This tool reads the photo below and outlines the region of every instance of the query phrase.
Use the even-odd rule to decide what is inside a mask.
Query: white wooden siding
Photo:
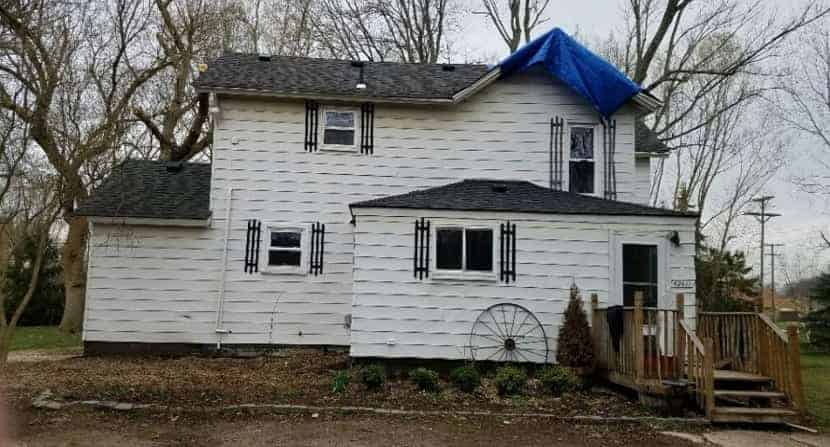
[[[675,293],[686,293],[686,316],[694,323],[695,296],[692,290],[671,289],[671,279],[694,279],[694,219],[662,217],[565,216],[479,212],[463,212],[377,209],[356,209],[354,296],[351,339],[351,355],[359,357],[401,357],[459,359],[468,358],[465,350],[473,324],[480,313],[490,306],[501,303],[511,303],[524,306],[537,316],[549,337],[550,359],[555,357],[556,338],[573,282],[580,288],[588,311],[590,294],[598,294],[601,307],[621,303],[621,297],[615,280],[614,243],[632,238],[666,246],[668,257],[661,260],[669,277],[661,279],[660,307],[673,307]],[[517,233],[516,251],[517,273],[516,283],[507,284],[496,281],[468,281],[437,279],[416,279],[413,274],[412,258],[414,239],[414,221],[421,216],[429,219],[433,228],[444,225],[497,226],[507,220],[516,223]],[[666,238],[670,231],[678,231],[682,245],[674,247]],[[494,243],[498,245],[498,234],[494,234]],[[494,267],[498,270],[498,255]]]
[[[363,284],[393,284],[408,294],[420,289],[408,279],[406,262],[395,261],[408,255],[406,238],[380,233],[364,244],[356,260],[353,255],[355,236],[348,203],[446,184],[466,178],[494,178],[528,180],[546,186],[548,181],[550,119],[557,115],[571,122],[597,122],[598,116],[585,101],[547,76],[531,73],[500,81],[465,102],[455,106],[375,105],[374,155],[325,151],[310,153],[304,150],[305,109],[302,102],[220,96],[214,139],[211,196],[212,221],[209,229],[122,227],[139,234],[143,243],[126,252],[112,253],[112,226],[94,225],[90,261],[86,341],[108,341],[216,343],[221,337],[215,333],[216,303],[220,285],[222,251],[227,222],[228,190],[233,188],[222,326],[232,332],[221,336],[222,343],[326,344],[349,345],[350,331],[344,323],[352,311],[353,277]],[[562,237],[578,241],[525,246],[519,262],[528,275],[538,275],[542,288],[512,287],[509,292],[529,300],[544,298],[537,293],[561,289],[564,280],[575,275],[593,290],[608,288],[602,272],[608,260],[602,232],[563,228]],[[305,226],[317,221],[326,224],[324,270],[322,276],[243,273],[247,219],[260,219],[264,230],[268,225]],[[616,164],[619,200],[634,200],[634,110],[626,106],[615,117],[618,123]],[[568,262],[546,260],[548,254],[567,257]],[[451,300],[463,285],[447,288]],[[388,259],[388,266],[372,266],[377,259]],[[505,292],[496,286],[491,291],[494,298]],[[585,245],[581,241],[594,239],[598,242]]]
[[[651,185],[651,164],[649,158],[637,158],[635,161],[635,174],[632,183],[634,187],[633,192],[633,200],[635,203],[648,204]]]
[[[95,224],[91,231],[84,334],[85,341],[173,342],[186,343],[214,343],[216,283],[220,272],[218,262],[221,246],[218,231],[206,229],[109,225]]]

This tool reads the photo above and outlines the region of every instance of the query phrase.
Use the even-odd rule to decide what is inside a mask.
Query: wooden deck
[[[684,319],[684,295],[677,295],[677,309],[643,308],[641,295],[635,293],[635,306],[600,310],[596,296],[592,296],[592,335],[598,373],[612,382],[644,394],[661,395],[687,389],[707,418],[714,422],[784,423],[804,413],[804,400],[801,379],[799,344],[797,328],[791,326],[786,334],[764,315],[751,313],[698,313],[696,329]]]

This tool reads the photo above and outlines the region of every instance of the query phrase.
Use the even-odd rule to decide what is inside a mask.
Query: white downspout
[[[217,301],[216,322],[215,331],[217,335],[217,351],[221,349],[222,335],[231,333],[231,331],[223,328],[223,316],[225,288],[227,264],[231,226],[233,190],[235,189],[231,187],[227,190],[226,213],[226,224],[224,242],[222,255],[220,279]]]

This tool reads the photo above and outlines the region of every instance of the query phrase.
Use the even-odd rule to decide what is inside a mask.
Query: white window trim
[[[283,224],[267,224],[265,238],[262,244],[260,256],[263,261],[260,269],[260,273],[265,274],[277,274],[304,275],[308,274],[308,230],[305,225]],[[300,266],[272,266],[268,265],[268,254],[271,249],[270,242],[272,232],[285,232],[287,231],[300,232]],[[289,248],[283,249],[278,247],[277,250],[292,250]]]
[[[320,147],[322,150],[339,152],[357,152],[359,143],[359,132],[361,127],[359,109],[351,107],[342,107],[324,106],[322,109],[322,118],[319,123],[320,129]],[[348,112],[354,114],[354,128],[335,126],[329,127],[334,130],[353,130],[354,134],[353,145],[331,144],[325,144],[326,120],[326,112]]]
[[[604,145],[602,127],[601,123],[595,122],[588,122],[570,121],[567,123],[568,129],[566,143],[567,147],[563,149],[565,162],[563,170],[563,178],[567,178],[565,191],[570,191],[570,161],[582,161],[593,160],[594,164],[594,184],[593,193],[578,193],[585,196],[603,197],[603,172],[604,162],[602,149]],[[594,137],[594,155],[593,159],[571,158],[570,154],[571,130],[575,127],[585,127],[593,129]]]
[[[498,243],[497,239],[499,236],[496,226],[486,225],[465,225],[461,223],[449,223],[435,226],[431,231],[431,237],[434,242],[430,249],[430,278],[438,280],[488,281],[498,281],[498,276],[497,265],[498,261],[497,254]],[[485,271],[463,270],[466,263],[466,230],[488,230],[492,231],[492,271]],[[448,230],[450,229],[459,229],[463,230],[462,243],[462,270],[437,269],[437,263],[438,239],[436,233],[440,230]]]
[[[623,245],[632,244],[657,246],[658,270],[657,304],[658,308],[674,308],[669,287],[670,265],[668,241],[665,237],[656,236],[652,237],[612,233],[610,239],[610,257],[612,261],[609,267],[612,287],[609,293],[610,305],[623,305],[623,299],[623,258]]]

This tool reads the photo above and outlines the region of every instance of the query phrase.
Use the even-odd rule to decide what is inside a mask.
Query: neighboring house
[[[659,107],[657,100],[557,29],[521,49],[499,65],[423,65],[231,54],[215,60],[194,84],[198,92],[210,94],[215,127],[212,164],[127,161],[76,211],[90,217],[91,229],[84,339],[87,351],[207,349],[267,345],[320,345],[349,347],[352,356],[450,359],[498,357],[486,346],[487,330],[512,330],[510,337],[499,334],[503,347],[539,342],[525,361],[540,362],[554,358],[557,332],[572,284],[579,286],[585,299],[596,293],[602,305],[632,303],[634,291],[643,291],[648,306],[673,307],[675,293],[686,293],[686,317],[694,320],[694,214],[647,207],[648,169],[642,169],[643,152],[662,152],[635,123]]]

